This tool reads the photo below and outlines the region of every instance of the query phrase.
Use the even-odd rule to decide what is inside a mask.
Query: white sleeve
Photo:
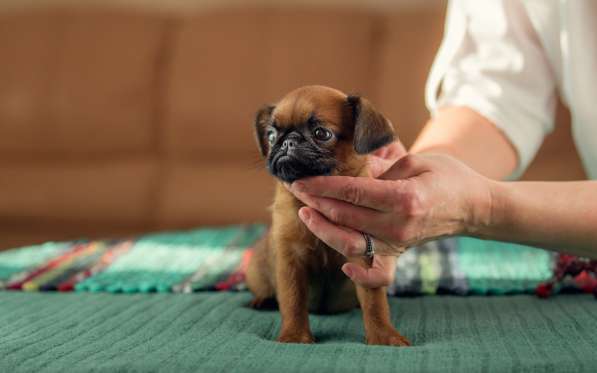
[[[519,2],[507,0],[493,1],[463,0],[451,0],[449,4],[443,40],[431,70],[426,87],[426,104],[432,115],[443,106],[466,106],[484,116],[503,132],[517,151],[518,159],[517,169],[509,178],[517,178],[522,174],[534,157],[546,134],[553,130],[556,96],[553,72],[523,7]]]

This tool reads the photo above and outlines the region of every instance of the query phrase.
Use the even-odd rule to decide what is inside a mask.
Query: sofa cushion
[[[156,69],[162,40],[161,35],[164,22],[160,15],[150,16],[139,12],[119,10],[100,10],[54,9],[50,10],[35,10],[0,13],[0,48],[2,55],[0,64],[0,152],[15,152],[40,153],[48,152],[79,153],[147,150],[152,146],[155,134],[153,116],[155,108]]]
[[[168,84],[165,114],[166,147],[169,154],[180,155],[213,153],[220,154],[253,154],[256,150],[253,134],[253,116],[260,106],[278,99],[290,90],[306,84],[323,84],[349,91],[368,92],[372,83],[370,79],[372,55],[373,20],[368,13],[337,9],[333,10],[239,9],[221,11],[215,10],[192,14],[182,18],[180,28],[175,37],[171,69],[171,79]]]
[[[57,223],[78,225],[82,222],[89,222],[112,225],[145,222],[152,218],[151,213],[156,173],[156,166],[147,160],[132,159],[115,162],[108,160],[98,160],[85,162],[64,160],[39,162],[15,161],[8,163],[0,163],[0,191],[0,221],[15,222],[27,222],[43,225]]]
[[[161,195],[156,212],[158,228],[187,227],[200,224],[204,225],[260,222],[269,221],[271,214],[267,209],[273,200],[274,181],[271,176],[267,175],[263,166],[256,161],[252,163],[246,160],[241,161],[237,160],[232,161],[196,162],[190,161],[180,162],[168,168],[162,178]]]
[[[385,32],[379,47],[379,76],[374,99],[377,106],[393,123],[401,140],[408,146],[412,144],[420,130],[429,117],[424,100],[424,86],[437,48],[441,40],[443,23],[443,13],[441,4],[437,3],[435,7],[424,11],[416,10],[397,12],[390,12],[382,19]]]

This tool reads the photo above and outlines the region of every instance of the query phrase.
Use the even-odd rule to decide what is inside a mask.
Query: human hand
[[[299,216],[309,229],[326,244],[348,257],[362,256],[365,249],[365,242],[360,232],[366,232],[373,236],[377,256],[397,256],[409,246],[437,238],[462,233],[473,233],[479,227],[487,223],[491,213],[491,182],[454,158],[436,153],[404,156],[377,179],[334,176],[309,178],[292,184],[289,189],[308,206],[299,209]],[[371,287],[387,285],[391,278],[388,273],[380,274],[385,267],[387,273],[388,265],[379,262],[386,259],[379,259],[372,268],[366,269],[354,264],[346,263],[342,270],[356,282]]]
[[[348,263],[343,267],[343,271],[356,283],[372,288],[387,286],[393,282],[395,274],[397,262],[397,257],[393,256],[375,255],[370,267],[364,267],[354,264]],[[370,175],[375,179],[385,173],[399,159],[406,155],[407,151],[401,142],[397,140],[383,147],[368,155],[368,160],[367,164]]]
[[[401,142],[397,140],[379,149],[368,155],[368,163],[367,165],[370,173],[373,178],[377,178],[383,174],[389,169],[390,169],[395,162],[407,154],[406,150]]]

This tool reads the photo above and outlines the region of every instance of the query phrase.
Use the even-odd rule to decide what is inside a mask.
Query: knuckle
[[[380,282],[381,282],[383,286],[387,286],[391,284],[393,280],[393,275],[387,272],[384,272],[380,277]]]
[[[324,208],[325,206],[319,198],[307,198],[305,202],[306,202],[307,205],[317,210],[320,210]]]
[[[343,191],[343,197],[342,199],[353,204],[358,205],[359,203],[362,199],[362,194],[360,189],[353,183],[348,183],[350,184],[347,184]]]
[[[340,214],[337,208],[333,208],[333,207],[329,209],[328,213],[329,219],[333,221],[334,222],[338,222],[340,215]]]
[[[405,218],[410,219],[419,217],[423,213],[424,207],[423,198],[420,192],[414,190],[410,190],[402,196],[401,206],[401,212]]]
[[[391,210],[396,212],[400,210],[402,200],[404,193],[403,189],[404,184],[397,182],[392,185],[393,187],[389,191],[387,195],[386,203],[391,209]]]
[[[338,223],[342,223],[343,222],[344,214],[340,208],[336,207],[331,207],[329,210],[329,218],[334,222]]]
[[[402,226],[398,226],[400,227],[395,227],[392,233],[394,240],[395,241],[399,243],[407,242],[410,238],[410,234],[406,228]]]
[[[343,250],[342,250],[347,257],[359,256],[359,249],[358,244],[355,239],[349,239],[351,240],[346,240],[343,245]]]

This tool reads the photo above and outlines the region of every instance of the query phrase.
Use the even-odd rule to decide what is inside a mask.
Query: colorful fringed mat
[[[244,274],[251,252],[248,247],[264,234],[265,227],[261,225],[227,227],[218,229],[201,229],[188,231],[151,234],[129,239],[98,241],[79,241],[64,243],[47,243],[0,253],[0,286],[10,290],[37,291],[80,291],[125,293],[148,292],[190,292],[200,290],[220,290],[235,289],[243,286]]]
[[[124,293],[149,292],[175,292],[184,293],[205,290],[245,290],[244,276],[252,251],[251,247],[267,230],[262,224],[151,234],[119,240],[79,241],[57,243],[51,242],[39,245],[0,252],[0,289],[31,291],[76,291]],[[536,286],[553,275],[553,258],[549,252],[525,246],[466,238],[451,238],[425,244],[409,250],[399,258],[395,283],[388,289],[391,294],[406,295],[446,293],[455,294],[503,294],[533,292]]]

